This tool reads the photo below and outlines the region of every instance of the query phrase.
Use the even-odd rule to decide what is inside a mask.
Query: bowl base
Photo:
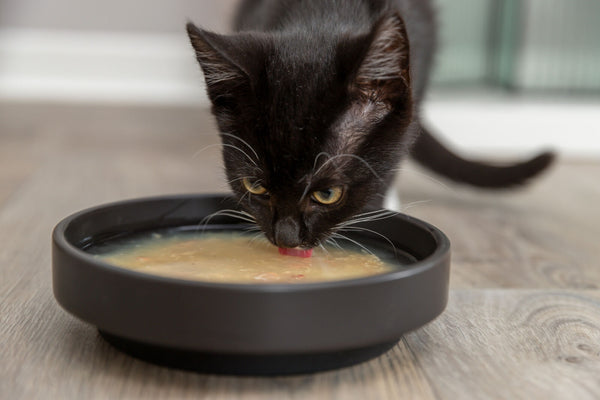
[[[124,338],[99,330],[100,335],[109,343],[117,349],[139,359],[163,366],[205,373],[230,375],[275,376],[311,373],[341,368],[360,363],[374,358],[388,351],[396,344],[397,340],[357,349],[320,353],[269,355],[224,354],[189,351],[161,346],[147,344]]]

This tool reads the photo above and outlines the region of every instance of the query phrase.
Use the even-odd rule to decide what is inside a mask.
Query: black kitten
[[[336,230],[337,225],[369,207],[379,207],[401,158],[410,153],[419,162],[450,179],[483,187],[505,187],[521,183],[544,169],[552,160],[552,154],[544,154],[525,163],[504,167],[497,167],[465,160],[452,153],[435,140],[419,123],[418,110],[428,79],[434,47],[435,29],[430,2],[422,0],[247,0],[242,2],[236,23],[237,34],[224,36],[198,29],[191,23],[186,27],[206,80],[208,92],[224,145],[223,154],[227,176],[243,207],[253,216],[270,241],[281,247],[314,247]]]

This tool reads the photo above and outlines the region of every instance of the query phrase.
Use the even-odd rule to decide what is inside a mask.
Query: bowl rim
[[[58,248],[86,266],[104,270],[128,278],[160,284],[179,285],[194,287],[200,289],[211,289],[230,290],[238,292],[255,293],[307,292],[361,286],[369,286],[407,278],[437,267],[442,259],[449,257],[450,249],[450,241],[444,233],[434,226],[422,220],[400,212],[388,218],[395,218],[414,225],[430,234],[436,243],[435,250],[423,259],[411,264],[402,270],[392,271],[366,277],[331,281],[300,283],[242,283],[212,282],[169,277],[137,271],[117,266],[99,259],[79,248],[74,244],[67,240],[65,232],[74,221],[85,216],[102,210],[144,202],[161,201],[186,201],[203,198],[225,199],[231,197],[231,193],[189,193],[187,194],[174,194],[133,198],[105,203],[80,210],[62,219],[54,228],[52,234],[53,242]]]

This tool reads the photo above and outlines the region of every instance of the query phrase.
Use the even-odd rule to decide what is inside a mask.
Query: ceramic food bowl
[[[124,201],[92,208],[67,217],[56,226],[53,233],[53,291],[58,303],[71,314],[97,327],[104,338],[117,348],[136,357],[163,365],[205,372],[249,375],[277,375],[303,373],[342,367],[370,359],[390,349],[406,331],[413,330],[434,319],[443,311],[447,303],[450,259],[450,243],[444,234],[429,224],[402,214],[374,222],[366,222],[362,226],[388,237],[395,249],[378,235],[365,232],[354,234],[354,239],[412,261],[392,272],[358,279],[317,283],[271,284],[230,284],[183,280],[152,275],[125,269],[106,263],[86,251],[91,245],[130,233],[154,229],[196,226],[204,217],[221,209],[235,208],[235,202],[223,195],[180,195]],[[231,217],[213,217],[206,229],[239,230],[248,227]]]

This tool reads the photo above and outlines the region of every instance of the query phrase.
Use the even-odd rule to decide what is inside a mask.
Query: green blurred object
[[[487,72],[487,51],[489,39],[489,16],[491,8],[491,0],[437,0],[438,20],[440,24],[439,41],[439,50],[436,60],[436,67],[433,79],[435,84],[464,84],[485,81]]]
[[[438,18],[441,26],[440,37],[440,51],[438,55],[433,83],[437,86],[475,84],[489,84],[517,90],[538,90],[600,92],[600,0],[437,0]]]

